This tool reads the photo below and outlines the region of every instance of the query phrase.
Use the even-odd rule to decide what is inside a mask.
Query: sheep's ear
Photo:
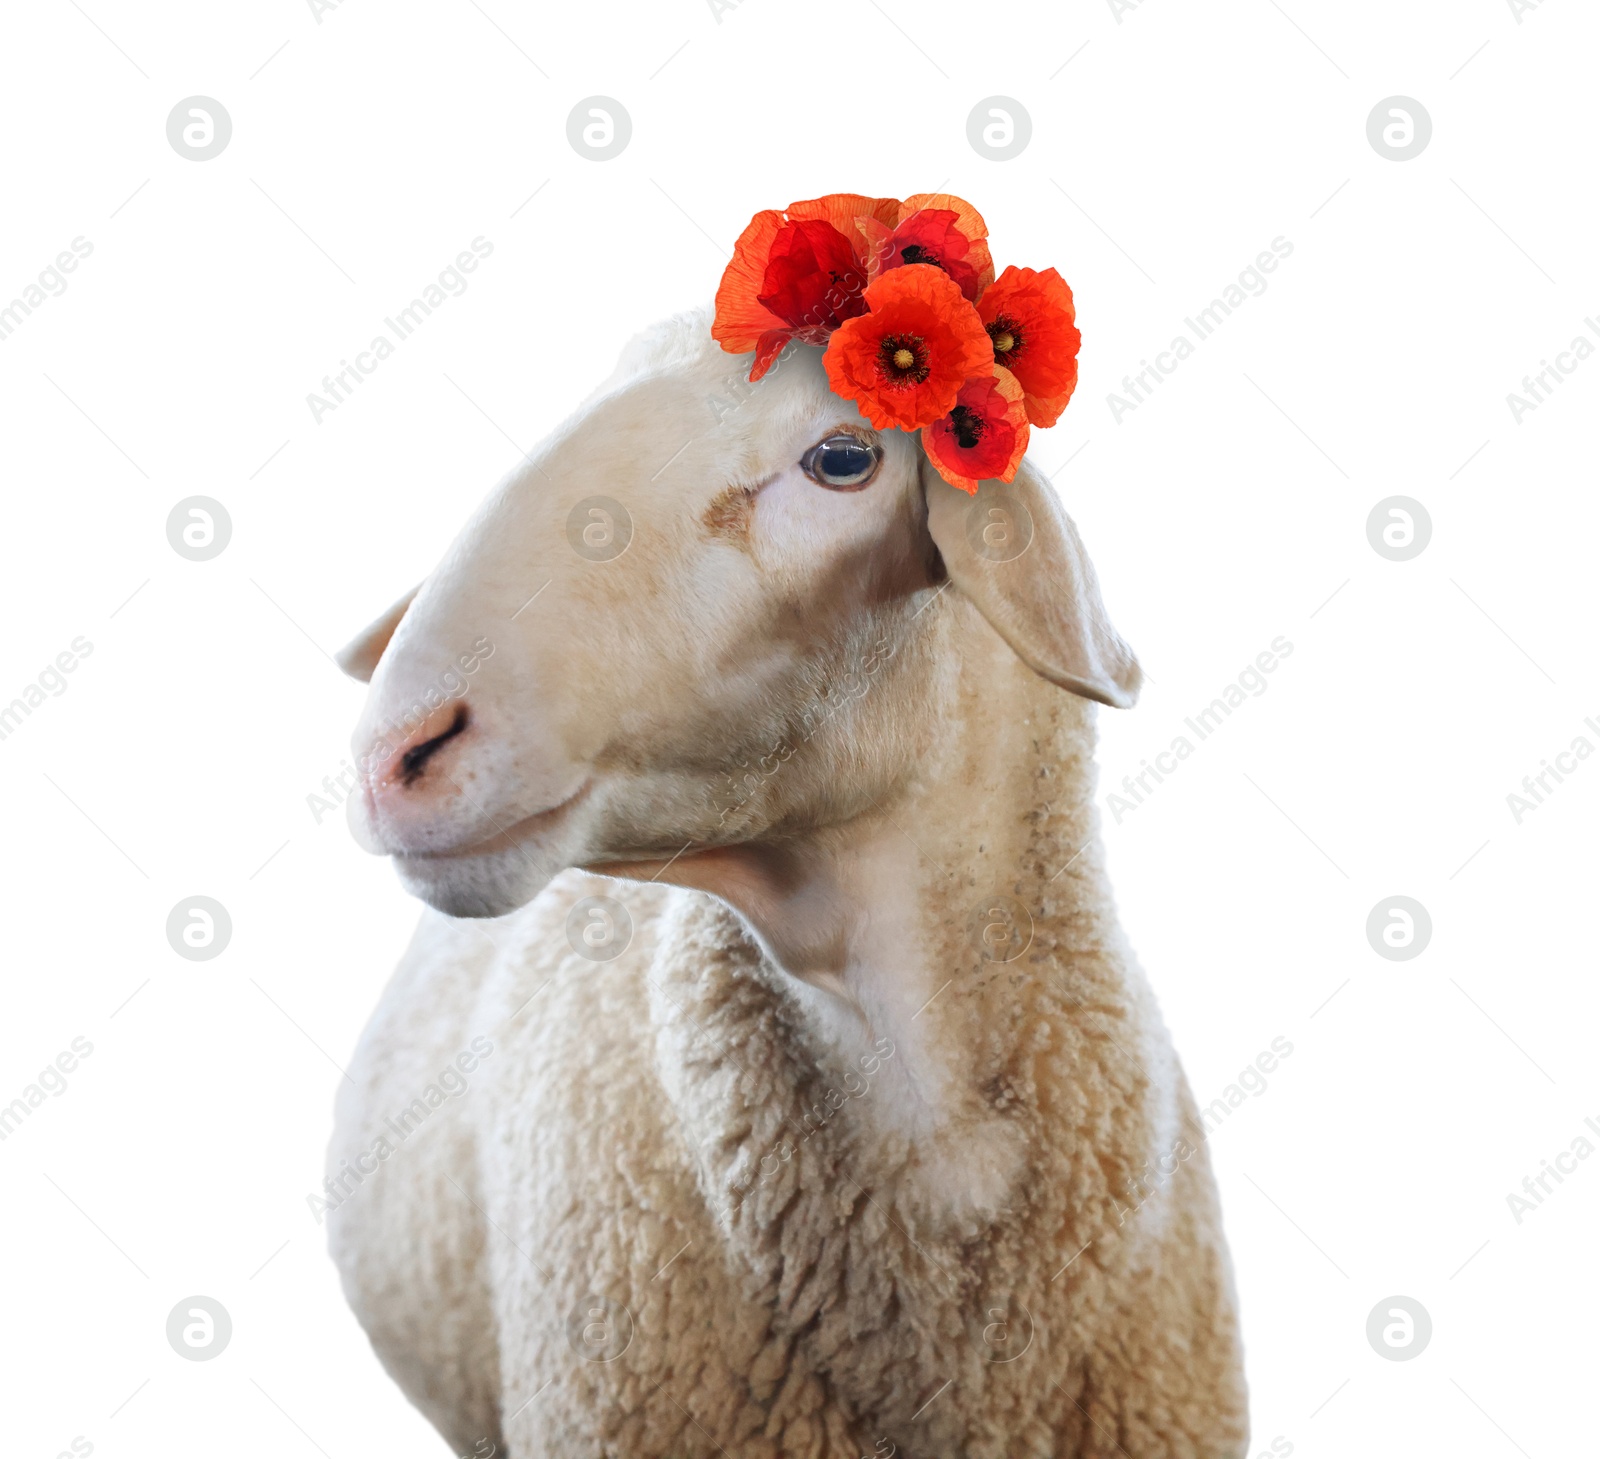
[[[369,682],[398,625],[420,588],[420,584],[407,593],[336,654],[336,662],[341,670],[351,677],[362,682]]]
[[[994,480],[982,482],[975,497],[945,483],[925,457],[921,466],[930,533],[941,554],[953,586],[964,594],[1019,657],[1043,678],[1080,695],[1120,709],[1133,706],[1143,677],[1135,656],[1113,628],[1103,607],[1096,575],[1079,536],[1049,484],[1026,459],[1009,486]]]

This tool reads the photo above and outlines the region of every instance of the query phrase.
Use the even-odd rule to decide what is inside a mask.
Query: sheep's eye
[[[855,436],[840,434],[818,443],[807,451],[800,463],[807,475],[819,484],[832,489],[849,490],[863,488],[876,473],[882,454],[881,447],[864,442]]]

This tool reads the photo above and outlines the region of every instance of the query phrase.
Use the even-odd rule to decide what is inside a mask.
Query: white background
[[[1281,1034],[1295,1051],[1212,1141],[1243,1304],[1257,1453],[1281,1434],[1300,1456],[1571,1454],[1591,1433],[1600,1159],[1588,1161],[1518,1226],[1505,1197],[1599,1117],[1591,901],[1599,758],[1517,825],[1505,797],[1600,713],[1592,647],[1596,359],[1518,425],[1505,397],[1598,316],[1593,79],[1600,20],[1581,0],[1547,0],[1518,21],[1507,1],[1146,0],[1119,18],[1105,0],[1033,5],[748,0],[716,19],[705,0],[594,7],[348,0],[317,22],[304,0],[248,5],[52,0],[7,14],[1,303],[82,235],[94,253],[0,348],[5,516],[0,703],[82,634],[94,653],[0,748],[8,1003],[0,1034],[0,1103],[80,1035],[95,1052],[0,1148],[6,1226],[3,1451],[48,1459],[82,1435],[101,1456],[443,1455],[444,1447],[384,1376],[344,1303],[304,1197],[316,1188],[342,1063],[415,919],[386,865],[356,851],[337,813],[316,825],[305,798],[340,767],[362,694],[327,655],[429,569],[482,492],[598,381],[633,328],[709,297],[750,213],[829,191],[957,191],[987,215],[996,262],[1058,267],[1076,289],[1085,343],[1080,394],[1035,449],[1087,537],[1113,614],[1152,678],[1135,712],[1102,714],[1107,788],[1159,749],[1279,634],[1293,656],[1148,802],[1105,830],[1122,908],[1202,1103]],[[480,234],[495,248],[478,273],[339,409],[315,424],[304,398]],[[1106,397],[1279,235],[1294,254],[1147,402],[1116,424]],[[169,908],[200,892],[230,909],[233,943],[214,963],[180,961],[163,935]],[[235,1336],[216,1362],[183,1362],[163,1336],[173,1303],[200,1292],[227,1306]],[[170,507],[196,493],[225,503],[235,536],[215,561],[186,562],[164,537]],[[1385,962],[1365,940],[1368,910],[1395,893],[1421,900],[1435,928],[1419,959]],[[635,130],[621,157],[595,164],[567,144],[567,112],[596,92],[622,101]],[[1386,1362],[1366,1342],[1367,1312],[1392,1293],[1422,1302],[1435,1332],[1420,1358]],[[1421,557],[1394,564],[1368,546],[1367,513],[1396,493],[1425,503],[1434,537]],[[235,131],[220,157],[195,164],[167,144],[167,113],[195,93],[223,102]],[[966,141],[967,113],[994,93],[1024,104],[1034,136],[1016,161],[986,161]],[[1415,161],[1387,161],[1367,142],[1367,113],[1396,93],[1422,101],[1435,132]]]

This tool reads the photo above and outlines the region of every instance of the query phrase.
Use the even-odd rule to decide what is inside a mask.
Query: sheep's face
[[[353,672],[377,670],[355,743],[363,784],[350,802],[353,830],[370,850],[392,854],[407,888],[453,915],[499,915],[525,902],[564,866],[658,866],[678,853],[810,829],[859,813],[909,770],[940,690],[922,608],[945,571],[928,531],[919,443],[900,431],[879,433],[828,388],[817,349],[795,347],[759,385],[745,383],[747,365],[712,344],[704,317],[690,316],[637,341],[602,390],[496,489],[397,622],[380,622],[345,653]]]

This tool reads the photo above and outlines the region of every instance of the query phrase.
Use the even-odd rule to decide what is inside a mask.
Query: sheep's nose
[[[370,782],[375,793],[381,797],[421,790],[430,764],[449,743],[464,733],[472,719],[465,702],[447,702],[432,710],[400,747],[390,752],[382,762],[369,768]]]
[[[451,846],[462,837],[467,822],[475,832],[478,810],[468,787],[488,771],[494,755],[485,756],[487,722],[463,699],[452,699],[426,712],[421,720],[387,721],[387,727],[368,732],[367,749],[358,756],[360,790],[349,798],[350,827],[359,844],[375,853],[427,853]]]

